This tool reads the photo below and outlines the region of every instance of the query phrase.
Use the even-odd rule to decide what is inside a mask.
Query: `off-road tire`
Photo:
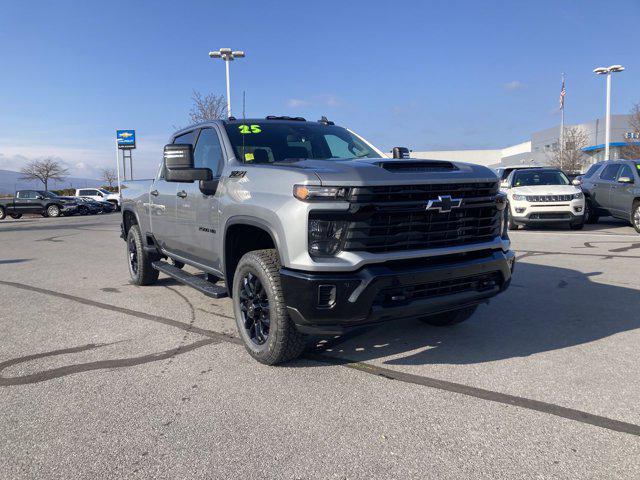
[[[49,205],[46,210],[47,216],[50,217],[60,217],[61,215],[61,210],[59,206],[54,204],[53,205]]]
[[[259,362],[268,365],[274,365],[297,358],[304,351],[306,340],[305,335],[298,332],[286,309],[280,281],[280,260],[276,249],[267,249],[248,252],[240,259],[235,272],[233,283],[233,307],[239,334],[248,353]],[[257,277],[262,286],[268,300],[269,314],[269,329],[267,337],[264,343],[260,345],[252,340],[245,326],[245,321],[241,307],[241,291],[245,276],[250,273]]]
[[[143,286],[152,284],[156,282],[160,273],[151,266],[152,262],[159,259],[145,251],[141,233],[138,225],[132,225],[129,230],[127,235],[126,250],[129,271],[132,283],[136,285]],[[134,260],[131,253],[135,253],[135,268],[134,265]]]
[[[4,208],[2,207],[0,207],[0,220],[2,220],[6,218],[6,212]]]
[[[631,223],[634,228],[636,232],[640,233],[640,200],[636,200],[633,205],[632,207],[631,218]]]
[[[20,213],[15,213],[13,214],[9,214],[10,217],[17,220],[18,218],[19,220],[22,216],[22,214]]]
[[[430,325],[437,326],[449,326],[463,322],[469,319],[477,309],[477,306],[470,306],[472,307],[467,307],[457,310],[444,312],[420,318],[419,320]]]
[[[585,204],[584,223],[591,224],[596,224],[599,219],[599,215],[596,214],[593,206],[590,200],[586,198]]]

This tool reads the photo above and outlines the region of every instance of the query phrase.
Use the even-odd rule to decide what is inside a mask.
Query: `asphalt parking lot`
[[[230,300],[212,300],[165,277],[152,287],[130,285],[117,214],[90,217],[8,219],[0,223],[0,297],[0,478],[257,478],[310,479],[421,478],[640,478],[640,236],[623,223],[606,219],[581,231],[539,229],[513,232],[512,239],[519,260],[510,290],[479,310],[471,321],[449,328],[436,328],[409,319],[338,338],[320,338],[305,358],[285,366],[267,367],[253,361],[237,341]]]

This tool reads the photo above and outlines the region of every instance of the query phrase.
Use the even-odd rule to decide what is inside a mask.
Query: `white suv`
[[[78,197],[90,198],[97,201],[107,201],[113,204],[118,210],[120,207],[120,195],[117,193],[110,192],[106,190],[98,188],[85,188],[83,189],[77,189],[75,196]]]
[[[508,197],[508,221],[510,230],[518,229],[520,225],[549,224],[561,223],[569,225],[571,229],[579,230],[583,228],[584,222],[585,199],[581,189],[573,185],[565,174],[557,168],[536,168],[535,169],[515,170],[502,182],[501,187]]]

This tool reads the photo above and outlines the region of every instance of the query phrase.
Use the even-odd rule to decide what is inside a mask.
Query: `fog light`
[[[577,212],[581,212],[583,211],[583,207],[581,206],[576,206],[575,208],[574,206],[574,211]]]
[[[318,285],[318,308],[331,308],[335,305],[336,301],[336,285]]]
[[[527,208],[519,207],[517,208],[515,208],[516,213],[524,213],[526,209]]]

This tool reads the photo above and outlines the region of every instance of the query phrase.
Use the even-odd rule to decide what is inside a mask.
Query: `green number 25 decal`
[[[239,130],[241,134],[261,133],[261,129],[259,125],[239,125]]]

